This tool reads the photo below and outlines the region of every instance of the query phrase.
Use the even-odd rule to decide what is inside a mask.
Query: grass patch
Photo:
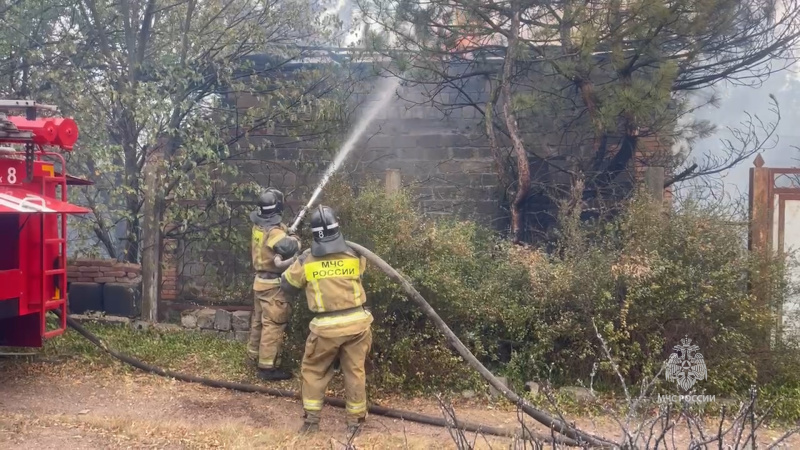
[[[239,342],[226,340],[207,334],[194,332],[150,330],[141,331],[122,326],[90,322],[83,324],[85,328],[99,337],[111,348],[155,366],[180,372],[214,379],[247,382],[255,382],[254,371],[246,364],[246,346]],[[120,370],[133,371],[139,370],[124,364],[117,364],[114,359],[73,330],[69,329],[62,337],[48,340],[42,350],[43,356],[67,356],[80,358],[90,365],[120,365]]]
[[[101,339],[112,349],[140,360],[148,364],[178,372],[212,379],[262,385],[300,391],[300,360],[302,356],[302,348],[293,348],[289,341],[283,351],[284,367],[293,372],[295,377],[289,381],[264,383],[257,378],[255,369],[247,364],[246,344],[221,338],[216,335],[193,331],[148,329],[136,330],[126,326],[96,322],[84,322],[83,326]],[[66,358],[83,366],[117,370],[129,373],[139,370],[118,361],[94,345],[71,328],[64,335],[47,341],[40,353],[45,358],[59,359]],[[427,396],[430,392],[423,393],[417,390],[404,390],[402,384],[387,386],[368,378],[367,385],[368,396],[374,400],[400,397],[411,398],[421,395]],[[337,374],[329,385],[328,396],[344,397],[344,384],[342,374]],[[459,387],[454,385],[451,389],[435,389],[435,392],[460,393]],[[464,370],[469,370],[457,356],[450,356],[457,359],[453,364],[464,365]],[[486,386],[480,387],[479,382],[470,389],[486,390]],[[473,371],[474,378],[480,378]]]
[[[88,321],[84,326],[99,337],[111,348],[141,360],[146,363],[170,370],[212,379],[255,384],[266,384],[257,379],[254,369],[247,365],[245,344],[220,338],[214,335],[197,332],[157,330],[153,329],[142,331],[123,326]],[[77,364],[81,371],[99,369],[131,373],[139,372],[137,369],[117,361],[70,328],[64,335],[47,341],[39,353],[42,357],[50,359],[66,359],[72,364]],[[591,403],[575,401],[570,395],[558,391],[555,395],[555,407],[542,395],[525,395],[532,404],[547,410],[555,409],[569,415],[585,417],[603,416],[609,410],[625,410],[620,398],[610,393],[598,393],[600,397]],[[760,410],[772,405],[771,424],[783,424],[792,422],[798,411],[797,392],[786,387],[777,390],[769,387],[761,389]],[[400,398],[421,397],[431,398],[421,393],[404,391],[397,386],[387,387],[375,382],[368,381],[367,387],[370,400],[381,404],[390,405]],[[479,393],[475,399],[466,401],[461,398],[461,386],[452,386],[448,389],[435,389],[461,406],[484,406],[491,402],[488,398],[485,382],[473,389]],[[267,384],[272,387],[299,391],[299,361],[287,361],[287,366],[295,368],[295,378],[284,382]],[[339,397],[344,395],[342,375],[336,375],[330,385],[328,395]],[[703,413],[712,418],[718,415],[721,404],[706,406]],[[494,403],[496,409],[509,411],[514,410],[514,406],[505,400]],[[13,349],[27,354],[32,349]]]

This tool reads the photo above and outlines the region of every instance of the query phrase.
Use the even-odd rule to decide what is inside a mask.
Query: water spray
[[[358,141],[378,114],[384,109],[394,93],[400,82],[399,78],[392,77],[383,81],[376,91],[378,95],[377,101],[373,102],[361,117],[359,121],[350,133],[347,139],[324,174],[320,182],[307,203],[301,210],[289,228],[290,233],[294,233],[305,215],[317,199],[332,176],[342,164],[348,155],[353,149]]]

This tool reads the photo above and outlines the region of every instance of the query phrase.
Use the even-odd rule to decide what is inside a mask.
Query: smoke
[[[332,34],[330,44],[336,46],[348,46],[356,41],[360,38],[358,28],[354,22],[354,9],[352,0],[323,0],[320,4],[322,10],[320,16],[324,22],[325,21],[335,18],[338,23],[335,26],[329,25],[329,30]]]
[[[766,123],[773,122],[777,119],[770,110],[771,105],[769,95],[773,94],[777,99],[781,116],[771,145],[761,153],[768,167],[796,167],[800,161],[800,151],[796,148],[800,146],[800,77],[792,71],[786,70],[773,75],[757,88],[743,86],[721,85],[701,91],[697,97],[703,99],[715,94],[719,99],[717,108],[710,105],[696,110],[693,114],[693,119],[706,119],[718,128],[712,135],[695,141],[692,145],[692,153],[690,159],[701,159],[708,155],[723,157],[726,151],[720,140],[727,139],[736,142],[729,128],[745,129],[743,123],[748,120],[747,113],[762,120]],[[749,173],[756,155],[729,170],[718,175],[719,181],[723,187],[726,195],[737,197],[748,191]],[[762,140],[765,133],[759,129]]]

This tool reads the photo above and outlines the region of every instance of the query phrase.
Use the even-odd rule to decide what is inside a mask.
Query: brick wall
[[[176,252],[178,243],[176,239],[164,239],[162,255],[162,266],[161,281],[160,298],[163,300],[176,300],[178,293],[178,268],[176,262]]]
[[[366,179],[383,179],[386,169],[400,169],[403,185],[412,189],[423,212],[429,215],[455,215],[476,220],[502,229],[507,227],[508,212],[503,209],[501,188],[482,122],[483,116],[472,104],[483,106],[488,99],[490,86],[484,77],[467,78],[458,88],[446,87],[431,93],[424,87],[405,87],[398,90],[400,97],[383,108],[348,157],[343,173],[347,173],[355,187]],[[297,211],[313,190],[332,157],[330,151],[319,148],[308,138],[277,138],[272,131],[261,138],[257,132],[252,133],[250,143],[258,149],[240,164],[240,176],[265,186],[271,185],[293,193],[287,203],[291,210]],[[531,167],[536,183],[554,185],[570,182],[567,173],[552,168],[566,166],[574,155],[585,157],[591,150],[591,136],[578,132],[548,136],[546,131],[552,124],[554,118],[546,116],[520,117],[523,138],[531,153],[550,162],[547,166]],[[648,137],[643,139],[630,168],[629,179],[635,180],[637,167],[664,164],[659,152],[670,150],[656,139]],[[364,77],[349,98],[351,108],[355,110],[353,122],[375,101],[376,78]],[[239,107],[246,108],[255,104],[252,98],[243,96],[237,99]]]
[[[484,116],[470,103],[484,105],[489,95],[489,86],[485,78],[471,77],[457,88],[448,87],[429,94],[424,87],[405,87],[399,91],[401,98],[384,107],[352,151],[340,173],[349,177],[351,185],[357,188],[367,179],[384,179],[387,168],[399,170],[403,186],[412,190],[422,211],[430,216],[458,215],[501,230],[508,228],[508,211],[504,210],[502,191],[482,122]],[[280,137],[275,129],[250,132],[248,143],[257,149],[238,160],[238,177],[265,186],[274,186],[288,193],[286,219],[293,217],[309,197],[334,155],[319,142],[308,138]],[[572,132],[567,136],[546,136],[544,131],[555,122],[553,117],[520,117],[526,144],[541,160],[532,157],[532,176],[539,185],[567,185],[570,176],[560,168],[568,168],[572,155],[586,157],[592,150],[591,140]],[[221,265],[187,251],[182,243],[180,256],[166,265],[162,277],[162,300],[201,300],[204,282],[211,279],[207,267]],[[653,138],[643,139],[629,171],[629,179],[636,180],[638,168],[650,165],[659,165],[659,153],[670,149]],[[365,77],[349,98],[350,106],[355,111],[351,124],[375,101],[376,78]],[[255,105],[254,99],[243,95],[236,99],[237,106],[243,109]],[[251,276],[247,255],[241,256],[242,271]],[[528,224],[543,224],[537,215],[527,220]],[[233,267],[237,261],[225,260],[225,268]],[[537,198],[528,204],[532,210],[538,207]],[[190,286],[199,285],[196,293],[186,288]],[[234,302],[248,302],[244,297]],[[320,201],[326,202],[324,191]],[[343,127],[344,136],[350,127]]]
[[[106,283],[120,283],[137,284],[141,282],[141,266],[137,264],[123,263],[113,260],[77,259],[68,262],[68,282],[95,283],[101,284]]]
[[[458,107],[443,111],[429,104],[417,104],[427,101],[422,89],[412,87],[400,90],[401,97],[382,109],[348,158],[340,174],[349,174],[355,187],[367,179],[383,179],[386,169],[400,169],[402,183],[416,193],[420,208],[428,215],[457,215],[483,221],[490,221],[503,214],[500,205],[499,181],[492,167],[491,153],[480,122],[481,118],[475,108],[470,106]],[[333,156],[331,152],[305,139],[277,139],[273,136],[261,138],[254,132],[250,141],[258,150],[240,166],[240,176],[263,185],[273,185],[293,194],[286,202],[296,212],[310,195]],[[357,86],[349,99],[350,107],[355,110],[353,123],[374,101],[375,79],[367,79]],[[475,102],[483,102],[488,96],[487,83],[476,78],[463,88]],[[450,104],[464,102],[455,89],[447,89],[436,95],[437,102]],[[239,102],[240,108],[252,104],[252,99],[242,97]]]
[[[132,317],[138,317],[141,312],[141,266],[137,264],[123,263],[113,260],[82,259],[68,261],[68,277],[69,311],[74,314],[83,314],[90,311],[103,312],[109,315]]]
[[[635,179],[641,183],[648,166],[663,167],[669,167],[669,157],[671,153],[671,147],[654,136],[648,136],[639,139],[637,146],[637,154],[633,162],[636,175]],[[673,199],[673,189],[671,185],[670,187],[664,189],[664,203],[671,206]],[[673,174],[666,172],[664,178],[668,178]]]

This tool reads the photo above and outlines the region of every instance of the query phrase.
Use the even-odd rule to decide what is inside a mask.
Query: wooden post
[[[665,171],[663,167],[654,167],[647,167],[644,175],[645,187],[648,193],[654,200],[660,204],[663,204],[664,198],[664,191]]]
[[[771,244],[770,240],[772,220],[770,216],[771,206],[770,190],[772,182],[769,168],[764,167],[765,161],[759,153],[754,162],[754,167],[750,169],[749,204],[749,235],[748,244],[749,250],[761,261],[757,269],[751,273],[749,283],[751,291],[760,307],[766,307],[770,303],[772,295],[769,280],[769,262],[771,258]],[[779,307],[774,313],[774,317],[771,329],[765,330],[758,343],[758,352],[765,354],[770,351],[770,347],[781,340],[782,318],[782,312]]]
[[[399,169],[386,169],[385,178],[385,187],[387,195],[395,194],[400,191],[401,187],[401,175]]]
[[[769,217],[770,205],[770,200],[769,196],[771,180],[770,179],[770,170],[764,167],[764,160],[759,153],[754,162],[754,167],[750,169],[749,215],[750,223],[749,249],[752,251],[765,252],[771,247],[769,240],[771,224],[771,218]]]

